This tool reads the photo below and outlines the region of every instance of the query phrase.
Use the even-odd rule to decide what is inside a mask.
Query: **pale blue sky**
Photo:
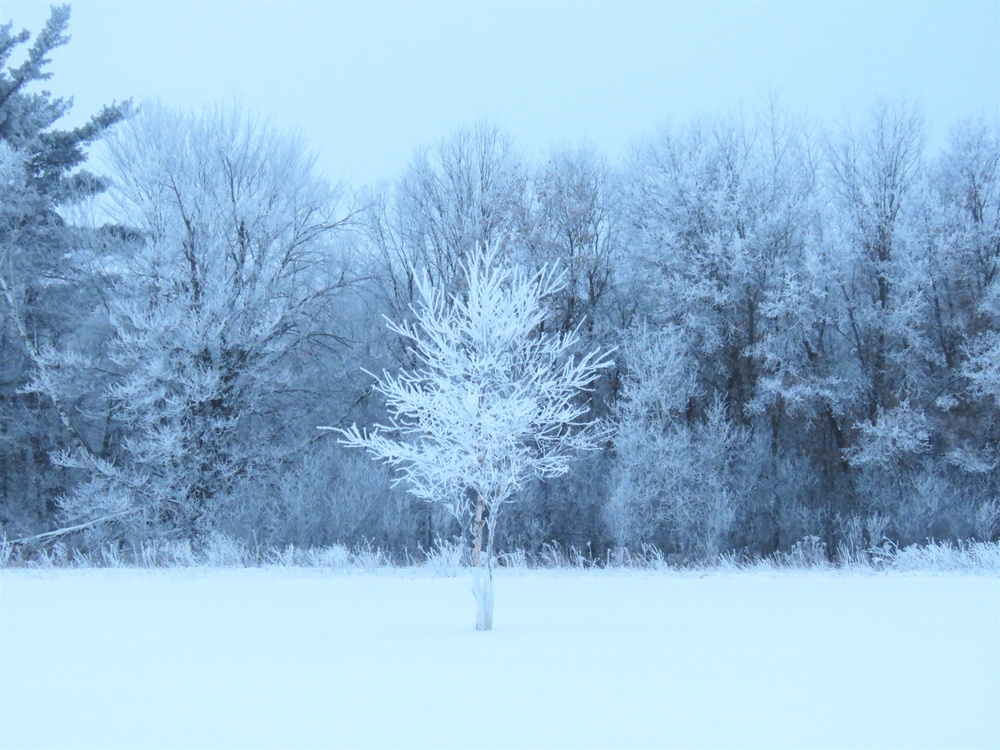
[[[921,102],[934,148],[958,118],[977,113],[1000,118],[1000,2],[842,2],[488,2],[369,2],[76,0],[70,27],[73,41],[54,56],[49,88],[58,95],[74,95],[78,119],[116,98],[158,96],[167,103],[193,107],[239,95],[250,108],[274,115],[280,124],[300,127],[330,175],[356,184],[397,176],[416,147],[432,143],[456,128],[485,115],[507,129],[530,155],[542,154],[551,145],[587,138],[617,158],[634,138],[690,116],[757,104],[773,89],[788,106],[824,125],[861,113],[880,97],[908,96]],[[0,18],[37,32],[47,15],[49,1],[1,0]]]

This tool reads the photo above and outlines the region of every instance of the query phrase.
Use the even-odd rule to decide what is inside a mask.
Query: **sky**
[[[75,98],[72,126],[111,101],[157,97],[166,104],[190,108],[237,99],[282,127],[299,128],[318,155],[318,167],[332,178],[355,186],[398,177],[416,148],[432,145],[457,129],[485,117],[509,132],[529,157],[541,157],[551,148],[586,140],[618,159],[635,139],[695,116],[760,106],[770,95],[823,128],[860,118],[881,98],[907,97],[920,103],[927,124],[929,148],[940,149],[952,124],[969,115],[1000,117],[1000,2],[813,1],[593,2],[329,2],[289,0],[78,0],[72,4],[71,42],[52,56],[50,91]],[[0,20],[37,33],[49,14],[47,0],[0,0]]]

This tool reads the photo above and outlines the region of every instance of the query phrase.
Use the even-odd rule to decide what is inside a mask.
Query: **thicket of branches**
[[[542,331],[578,332],[579,352],[616,350],[589,397],[591,410],[614,426],[615,437],[561,476],[527,483],[506,516],[496,548],[536,551],[553,542],[603,556],[609,548],[651,545],[678,559],[704,559],[729,550],[758,554],[786,551],[806,536],[819,537],[829,550],[861,550],[888,538],[900,545],[928,540],[998,540],[1000,527],[1000,124],[973,118],[956,124],[940,153],[927,152],[920,112],[906,101],[878,102],[864,120],[824,132],[774,105],[697,120],[648,136],[616,165],[588,144],[557,150],[540,162],[527,161],[500,127],[480,122],[418,152],[395,182],[365,189],[335,189],[317,176],[306,143],[251,113],[224,107],[193,114],[153,104],[108,107],[80,129],[58,129],[69,104],[40,91],[50,51],[64,42],[69,10],[59,7],[35,41],[0,26],[0,533],[12,540],[80,526],[61,540],[79,546],[226,535],[273,546],[371,543],[399,555],[429,548],[460,531],[441,507],[409,497],[387,472],[314,429],[319,424],[370,426],[385,419],[385,407],[367,374],[415,366],[416,352],[382,317],[407,325],[423,278],[445,295],[464,294],[466,258],[475,247],[503,243],[508,262],[530,274],[557,263],[566,284],[548,300]],[[101,178],[84,171],[85,148],[99,141],[107,156]],[[98,195],[93,222],[76,210]]]

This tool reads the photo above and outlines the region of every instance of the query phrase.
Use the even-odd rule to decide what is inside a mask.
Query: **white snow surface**
[[[5,748],[707,748],[1000,748],[1000,580],[994,575],[861,574],[829,572],[729,572],[704,575],[629,571],[497,571],[495,630],[477,633],[470,579],[399,570],[353,573],[275,568],[268,569],[0,570],[0,747]]]

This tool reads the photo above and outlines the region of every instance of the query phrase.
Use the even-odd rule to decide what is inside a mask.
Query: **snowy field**
[[[476,633],[470,580],[397,570],[347,574],[317,570],[269,569],[78,570],[0,570],[0,748],[19,748],[669,748],[1000,748],[1000,580],[994,575],[922,575],[821,572],[724,573],[499,571],[494,632]]]

